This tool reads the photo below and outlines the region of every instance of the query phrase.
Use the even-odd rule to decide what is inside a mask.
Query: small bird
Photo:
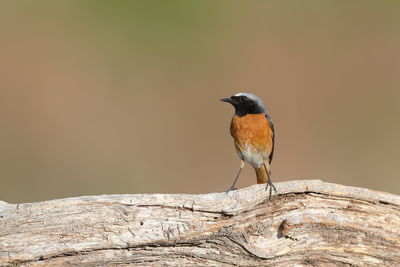
[[[272,188],[276,193],[276,189],[271,180],[271,176],[270,165],[273,158],[275,137],[274,126],[265,106],[262,100],[254,94],[241,92],[230,97],[219,100],[232,104],[235,109],[235,113],[232,119],[230,127],[230,132],[234,140],[235,148],[241,160],[240,168],[232,185],[228,191],[233,190],[242,170],[247,162],[255,169],[258,184],[267,183],[266,190],[269,188],[269,199],[272,194]]]

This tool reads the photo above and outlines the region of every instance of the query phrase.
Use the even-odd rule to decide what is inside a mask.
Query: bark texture
[[[112,266],[119,265],[142,266],[287,266],[342,266],[350,265],[361,266],[400,266],[400,196],[359,188],[327,183],[316,180],[304,180],[276,183],[277,193],[268,201],[268,192],[264,190],[264,185],[257,185],[227,193],[216,193],[197,195],[177,194],[115,195],[88,196],[22,204],[9,204],[0,201],[0,266]]]

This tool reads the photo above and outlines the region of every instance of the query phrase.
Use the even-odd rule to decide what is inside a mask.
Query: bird
[[[257,96],[251,93],[244,92],[240,92],[228,98],[223,98],[219,101],[230,103],[234,107],[235,111],[234,115],[231,121],[230,132],[234,140],[234,145],[237,153],[241,161],[239,170],[231,187],[227,192],[235,189],[235,185],[245,164],[249,164],[254,168],[256,175],[258,184],[266,184],[265,190],[269,190],[269,199],[271,199],[272,189],[276,192],[276,189],[271,180],[271,172],[270,168],[274,153],[275,139],[275,132],[274,125],[268,113],[264,102]]]

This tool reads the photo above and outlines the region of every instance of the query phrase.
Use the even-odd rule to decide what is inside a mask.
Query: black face
[[[241,117],[247,114],[260,114],[265,112],[264,108],[260,106],[257,102],[251,99],[246,96],[233,96],[230,98],[225,98],[221,99],[221,101],[230,103],[234,106],[235,110],[235,114],[240,117]]]

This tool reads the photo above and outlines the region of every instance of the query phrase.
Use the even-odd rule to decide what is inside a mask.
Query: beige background
[[[265,100],[276,128],[276,150],[272,168],[274,182],[295,179],[314,179],[399,193],[400,147],[400,5],[397,1],[269,1],[58,1],[17,1],[0,3],[0,199],[9,202],[24,202],[82,195],[122,193],[201,193],[227,190],[240,166],[228,131],[233,108],[217,100],[240,91],[251,91]],[[247,166],[239,182],[241,187],[256,183],[253,171]]]

